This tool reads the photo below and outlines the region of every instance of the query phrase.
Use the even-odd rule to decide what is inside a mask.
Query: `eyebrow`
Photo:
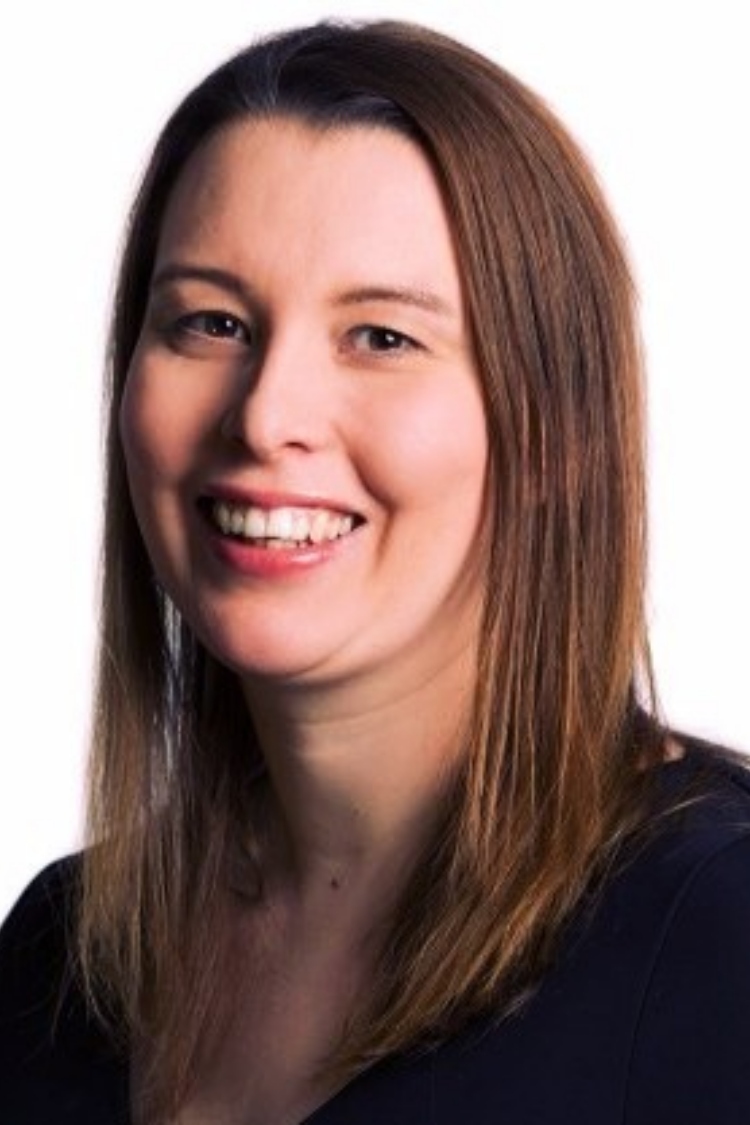
[[[340,308],[373,303],[393,303],[416,307],[437,315],[456,319],[457,311],[448,301],[436,294],[425,289],[382,285],[370,285],[355,288],[341,292],[334,297],[332,303]],[[245,299],[254,299],[252,289],[233,273],[219,268],[181,263],[168,263],[155,272],[151,284],[152,289],[157,289],[174,282],[193,280],[207,282]]]
[[[207,282],[245,299],[252,295],[250,289],[233,273],[218,268],[179,263],[169,263],[155,272],[151,282],[151,289],[157,289],[174,282],[193,280]]]
[[[419,308],[437,315],[456,318],[457,313],[453,306],[436,294],[426,290],[403,287],[379,286],[368,286],[345,291],[333,299],[336,306],[350,306],[378,302],[402,304]]]

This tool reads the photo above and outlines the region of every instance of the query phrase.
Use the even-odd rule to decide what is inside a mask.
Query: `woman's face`
[[[484,553],[481,546],[487,454],[484,411],[465,321],[460,280],[446,214],[429,164],[417,146],[397,134],[371,126],[324,132],[290,120],[240,123],[211,138],[189,161],[171,198],[161,234],[146,318],[127,379],[120,423],[133,501],[149,553],[161,582],[203,642],[221,661],[245,677],[318,684],[381,675],[401,685],[431,676],[476,638]]]

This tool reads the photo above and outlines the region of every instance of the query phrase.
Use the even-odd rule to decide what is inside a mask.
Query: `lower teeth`
[[[303,540],[272,538],[258,538],[246,537],[241,533],[219,527],[218,530],[226,537],[236,542],[259,548],[266,548],[275,550],[284,549],[291,550],[297,548],[317,546],[332,542],[341,537],[337,535],[334,540],[326,538],[316,543],[310,538]]]
[[[236,534],[229,533],[228,537],[235,541],[246,545],[264,549],[281,550],[289,550],[297,548],[310,546],[312,542],[308,539],[303,541],[272,538],[255,539]]]

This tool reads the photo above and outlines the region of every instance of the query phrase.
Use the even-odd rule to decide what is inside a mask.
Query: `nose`
[[[221,431],[225,439],[243,446],[259,461],[271,461],[287,450],[312,451],[326,445],[333,430],[335,399],[332,389],[328,361],[321,348],[316,349],[292,340],[270,340],[229,405],[222,418]]]

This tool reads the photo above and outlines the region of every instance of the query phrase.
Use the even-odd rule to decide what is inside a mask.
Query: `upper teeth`
[[[219,528],[226,534],[240,535],[249,539],[280,540],[299,542],[311,541],[314,545],[349,534],[353,526],[353,516],[322,509],[283,507],[267,509],[218,501],[213,504],[212,515]]]

